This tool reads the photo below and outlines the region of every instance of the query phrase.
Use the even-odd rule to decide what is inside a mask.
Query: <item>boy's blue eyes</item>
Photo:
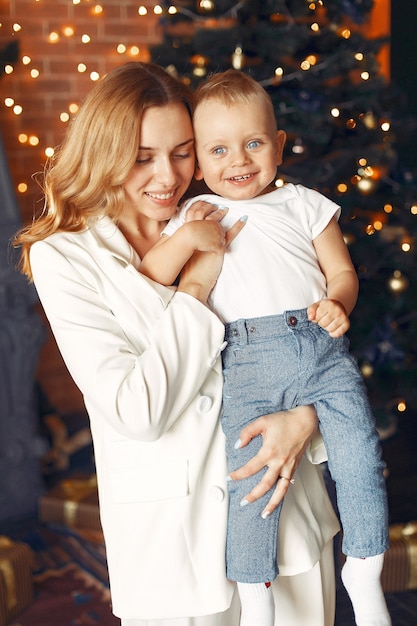
[[[258,148],[261,144],[262,143],[258,140],[250,140],[246,145],[247,149],[251,150],[254,149]],[[227,151],[227,147],[220,146],[213,149],[213,153],[216,155],[223,154]]]

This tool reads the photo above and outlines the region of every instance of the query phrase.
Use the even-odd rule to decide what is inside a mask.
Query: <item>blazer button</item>
[[[197,407],[198,411],[202,413],[206,413],[209,412],[212,407],[213,403],[211,398],[207,396],[202,396],[198,399],[197,403]]]
[[[210,489],[210,496],[215,500],[219,502],[223,502],[225,495],[223,489],[217,486],[212,486]]]

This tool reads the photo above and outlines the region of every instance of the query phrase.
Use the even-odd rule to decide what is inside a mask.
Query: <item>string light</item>
[[[378,124],[383,132],[389,132],[390,124],[388,120],[377,120],[372,112],[366,112],[357,120],[352,117],[345,122],[347,130],[355,130],[360,121],[368,128],[375,128]],[[165,14],[173,15],[179,12],[185,13],[181,2],[179,8],[173,5],[167,6],[168,3],[155,4],[152,8],[148,2],[148,6],[141,4],[137,9],[137,15],[142,16],[147,16],[151,10],[156,17]],[[74,36],[76,31],[73,25],[67,24],[49,33],[48,38],[49,43],[56,44],[60,42],[61,37],[70,38]],[[319,33],[321,29],[320,18],[324,13],[322,9],[324,5],[322,0],[310,2],[308,6],[312,13],[318,11],[310,25],[311,32]],[[125,42],[119,42],[116,47],[117,55],[128,55],[133,57],[144,56],[139,47],[135,45],[130,46]],[[362,173],[362,177],[358,176],[354,184],[364,193],[369,192],[375,184],[371,174]],[[216,7],[216,3],[212,0],[198,0],[195,5],[201,16],[195,16],[196,22],[203,19],[200,14],[210,14]],[[246,61],[243,49],[238,45],[234,50],[231,61],[233,68],[242,69]],[[277,66],[269,84],[276,84],[284,80],[290,81],[296,73],[284,75],[284,68]],[[205,57],[200,55],[194,66],[194,75],[201,77],[206,76],[208,63]],[[86,63],[80,62],[76,68],[79,74],[87,74],[93,83],[100,78],[100,74],[97,70],[90,71]],[[318,59],[316,55],[308,55],[301,64],[298,73],[307,71],[318,65]],[[78,104],[74,103],[68,107],[68,111],[62,111],[59,115],[60,123],[67,123],[78,109]],[[304,152],[305,148],[301,139],[295,139],[292,148],[293,154],[300,154]],[[15,115],[22,115],[23,107],[8,98],[7,107],[12,109]],[[104,12],[102,4],[92,3],[90,14],[99,18]],[[343,27],[336,32],[339,36],[345,39],[351,38],[351,32],[349,28]],[[348,185],[344,182],[337,185],[337,191],[340,195],[348,192]],[[91,43],[91,35],[84,32],[80,37],[81,43],[86,44]],[[38,68],[29,68],[30,76],[33,80],[41,75]],[[334,106],[331,111],[331,116],[336,119],[342,115],[339,107]],[[354,55],[355,60],[359,63],[365,59],[364,52],[358,51]],[[28,55],[24,55],[21,60],[24,66],[29,66],[32,61]],[[15,33],[20,32],[23,27],[17,22],[11,27]],[[4,68],[5,74],[13,72],[13,65],[9,65]],[[365,71],[361,74],[362,80],[369,80],[369,72]],[[73,5],[80,5],[82,0],[72,0]],[[279,179],[274,183],[278,186],[285,183]],[[285,15],[286,21],[291,21],[290,15]],[[27,144],[34,145],[30,140],[26,139]],[[177,69],[173,66],[172,71],[177,74]],[[236,2],[236,8],[242,3]],[[417,214],[417,204],[414,208]]]

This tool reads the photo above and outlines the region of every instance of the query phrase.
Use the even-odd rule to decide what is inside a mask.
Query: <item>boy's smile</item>
[[[205,101],[198,105],[194,117],[194,123],[198,164],[195,178],[203,178],[212,192],[230,199],[250,199],[263,194],[268,190],[276,175],[277,166],[282,162],[282,152],[285,141],[285,132],[276,130],[275,121],[271,119],[261,101],[254,95],[247,103],[227,104],[215,99]]]

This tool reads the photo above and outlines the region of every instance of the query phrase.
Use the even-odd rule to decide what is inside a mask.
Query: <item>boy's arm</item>
[[[316,322],[326,330],[333,337],[338,337],[345,333],[350,326],[349,317],[357,301],[359,281],[336,218],[332,218],[328,225],[320,235],[313,242],[321,269],[326,279],[327,287],[327,299],[321,301],[310,306],[308,310],[310,320]]]
[[[147,253],[141,261],[139,271],[155,281],[167,286],[172,285],[184,266],[191,257],[195,251],[208,252],[218,252],[226,247],[226,240],[225,231],[217,219],[188,221],[180,227],[177,231],[170,236],[163,234],[158,242]]]
[[[194,251],[181,244],[181,228],[171,236],[163,234],[160,239],[146,254],[142,259],[140,264],[139,271],[146,276],[161,284],[168,286],[173,284],[185,264],[191,257]]]

